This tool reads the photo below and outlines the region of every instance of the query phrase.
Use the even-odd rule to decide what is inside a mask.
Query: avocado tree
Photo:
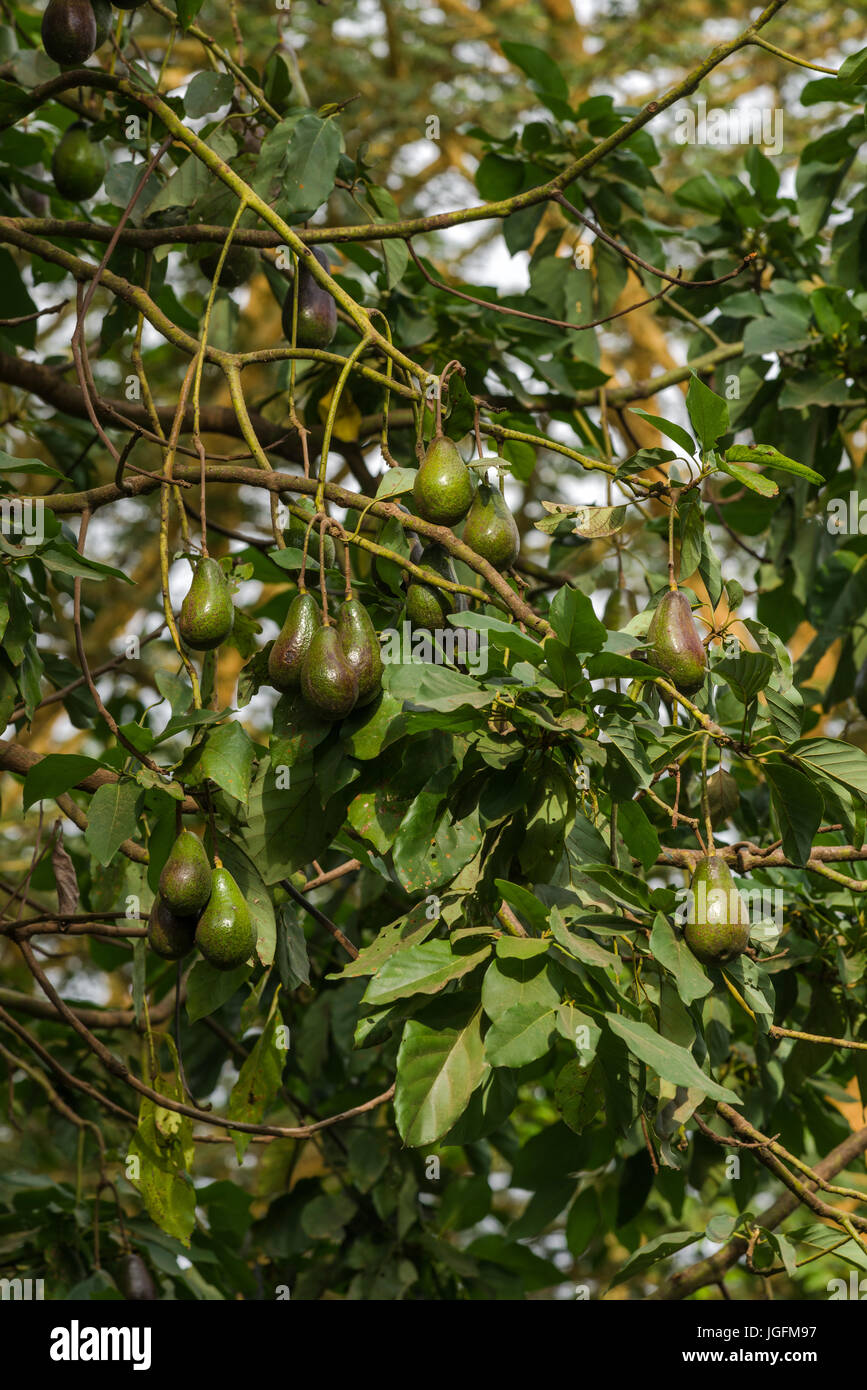
[[[833,35],[811,61],[809,6],[797,55],[778,43],[787,0],[774,0],[721,41],[700,26],[691,65],[634,106],[550,36],[572,22],[559,5],[490,7],[465,36],[493,57],[476,80],[504,94],[457,133],[419,65],[411,97],[401,25],[419,55],[424,7],[384,3],[385,57],[361,6],[342,6],[347,31],[314,3],[264,20],[184,0],[118,6],[54,0],[41,12],[9,2],[0,34],[0,393],[2,404],[0,982],[2,1275],[43,1279],[48,1299],[484,1299],[538,1297],[834,1297],[867,1262],[867,988],[865,984],[867,602],[859,484],[867,418],[865,117],[867,49]],[[378,129],[408,138],[468,153],[477,191],[455,200],[375,150]],[[728,73],[755,104],[769,62],[785,76],[786,109],[707,108]],[[638,325],[666,347],[667,362],[642,380],[620,370]],[[310,53],[352,72],[357,47],[361,91],[320,84]],[[455,101],[463,114],[475,88],[458,29]],[[476,248],[456,274],[457,237]],[[385,69],[374,101],[369,64]]]

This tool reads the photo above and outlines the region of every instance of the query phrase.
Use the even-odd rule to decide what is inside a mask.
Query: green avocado
[[[318,283],[306,265],[300,263],[299,268],[296,346],[321,350],[329,346],[335,336],[337,328],[337,306],[333,296]],[[292,336],[293,294],[291,287],[283,303],[282,326],[284,336],[290,343]],[[312,255],[324,269],[329,270],[329,263],[323,252],[313,248]]]
[[[383,666],[379,639],[368,612],[357,598],[348,598],[338,610],[336,625],[338,635],[346,660],[355,671],[358,682],[357,706],[362,707],[370,703],[380,693]]]
[[[270,651],[268,665],[270,682],[278,691],[286,692],[300,687],[302,667],[315,632],[321,625],[321,618],[318,604],[311,594],[299,592],[292,600],[280,631]]]
[[[450,526],[466,517],[473,499],[471,475],[454,442],[445,436],[438,436],[431,441],[414,480],[413,495],[416,514],[431,523]]]
[[[180,917],[197,916],[208,902],[212,885],[212,870],[202,842],[197,835],[184,829],[176,838],[161,872],[159,883],[159,891],[163,902],[170,912]]]
[[[647,634],[648,645],[647,658],[650,663],[665,673],[680,692],[687,695],[697,692],[705,682],[707,656],[695,623],[689,601],[684,593],[676,590],[669,590],[662,597],[653,615]]]
[[[90,140],[85,123],[77,122],[68,128],[53,152],[51,170],[57,192],[68,201],[76,202],[85,200],[93,196],[102,184],[106,169],[105,156],[101,147]]]
[[[197,562],[191,584],[182,604],[178,624],[180,634],[186,644],[195,650],[210,650],[220,645],[231,632],[234,621],[234,608],[227,576],[218,561],[209,557],[200,557]]]
[[[221,865],[213,871],[212,889],[209,901],[198,922],[195,941],[204,958],[217,969],[226,971],[235,969],[250,959],[256,944],[256,934],[248,906],[231,874]]]
[[[154,901],[148,921],[147,938],[151,949],[162,958],[168,960],[177,960],[183,958],[193,949],[196,924],[196,918],[179,916],[170,910],[159,894]]]
[[[336,629],[333,625],[319,627],[313,636],[301,671],[301,692],[306,704],[323,719],[335,721],[344,718],[356,705],[359,691],[357,671],[348,661]]]
[[[684,928],[684,937],[692,953],[703,963],[719,965],[735,959],[743,952],[749,942],[750,928],[747,905],[739,893],[728,865],[722,857],[716,855],[698,860],[690,885],[689,912]]]
[[[474,497],[468,513],[462,534],[462,540],[482,558],[501,571],[508,570],[516,561],[520,547],[520,537],[516,523],[500,490],[482,481]]]

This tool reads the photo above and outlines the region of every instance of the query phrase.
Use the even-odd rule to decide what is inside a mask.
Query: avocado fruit
[[[218,561],[209,557],[200,557],[197,562],[191,584],[182,604],[178,625],[180,634],[186,644],[195,650],[207,651],[219,646],[231,632],[234,620],[234,609],[227,577]]]
[[[413,497],[416,514],[431,523],[451,526],[462,520],[467,514],[473,500],[472,478],[453,440],[441,435],[434,438],[429,445],[414,480]]]
[[[256,935],[248,906],[233,877],[222,865],[213,870],[211,895],[196,927],[195,941],[203,957],[216,969],[226,971],[235,969],[250,959],[256,944]]]
[[[483,559],[489,562],[494,568],[502,571],[510,568],[517,558],[520,547],[520,537],[517,526],[500,490],[492,487],[486,482],[482,482],[475,493],[467,516],[462,534],[462,540]]]
[[[138,8],[145,3],[145,0],[110,0],[115,7],[126,11],[130,11]]]
[[[208,902],[212,887],[212,870],[202,842],[193,832],[182,830],[175,840],[161,872],[159,883],[159,893],[166,906],[178,917],[197,916]]]
[[[336,629],[346,661],[355,671],[358,683],[357,706],[362,707],[370,703],[380,693],[383,667],[379,640],[371,618],[360,600],[353,597],[345,600],[338,611]]]
[[[707,663],[706,653],[694,621],[689,601],[684,593],[670,589],[662,597],[653,615],[647,634],[648,645],[647,656],[650,663],[665,673],[679,691],[688,695],[696,692],[704,685]]]
[[[723,769],[720,769],[707,778],[707,802],[712,825],[715,826],[723,824],[733,815],[738,808],[740,797],[737,781],[731,773]]]
[[[298,304],[296,346],[305,348],[324,349],[333,341],[337,329],[337,305],[332,295],[320,286],[306,265],[299,261],[298,276]],[[292,336],[293,293],[291,287],[283,303],[282,326],[284,336],[291,344]],[[314,248],[312,254],[320,265],[328,271],[329,265],[327,258],[321,250]]]
[[[51,170],[57,192],[68,201],[77,202],[89,198],[95,194],[102,184],[106,170],[105,156],[101,147],[90,140],[84,123],[76,122],[67,129],[53,152]]]
[[[444,629],[448,614],[465,609],[467,597],[423,582],[412,576],[407,589],[406,600],[406,614],[413,627],[428,630]],[[433,544],[424,549],[418,561],[419,567],[429,571],[432,575],[456,583],[457,579],[449,554],[440,546]]]
[[[157,1299],[157,1291],[151,1274],[143,1258],[136,1251],[128,1251],[117,1263],[115,1274],[115,1283],[126,1301],[153,1301]]]
[[[684,937],[694,956],[703,963],[717,965],[726,963],[740,956],[748,944],[750,932],[747,905],[741,897],[727,863],[721,856],[714,855],[699,860],[693,874],[689,891],[690,896],[687,920],[684,926]]]
[[[319,628],[314,634],[302,667],[301,678],[301,692],[306,704],[323,719],[334,721],[344,718],[354,707],[358,698],[358,677],[355,669],[347,660],[335,626],[328,624]]]
[[[188,954],[193,948],[197,920],[195,916],[179,916],[170,909],[159,894],[155,899],[148,919],[147,940],[152,950],[165,960],[179,960]]]
[[[635,595],[629,588],[617,587],[610,593],[603,612],[603,623],[606,628],[613,631],[618,631],[625,627],[632,618],[638,615],[638,605]]]
[[[91,57],[97,45],[97,20],[90,0],[50,0],[42,17],[41,36],[45,52],[57,64],[67,67],[83,64]]]
[[[315,632],[322,625],[318,604],[311,594],[300,591],[292,600],[280,631],[272,646],[268,661],[268,671],[271,684],[283,693],[300,687],[302,667]]]
[[[258,259],[254,248],[238,244],[232,244],[229,248],[219,276],[219,287],[230,290],[235,289],[250,279],[257,267]],[[216,276],[222,248],[214,247],[201,256],[198,263],[201,273],[212,282]]]

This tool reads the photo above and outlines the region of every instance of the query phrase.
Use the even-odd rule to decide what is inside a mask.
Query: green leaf
[[[613,1288],[637,1276],[655,1264],[701,1239],[701,1233],[686,1231],[676,1231],[669,1233],[665,1233],[644,1244],[626,1261],[608,1287]]]
[[[41,475],[61,478],[65,476],[62,472],[38,459],[17,457],[0,449],[0,473],[22,473],[30,475]]]
[[[406,1024],[398,1053],[394,1108],[398,1131],[405,1144],[415,1147],[436,1142],[455,1124],[465,1109],[485,1070],[484,1048],[480,1031],[481,1007],[475,1000],[456,995],[444,997],[426,1008],[420,1016]]]
[[[513,42],[502,42],[501,48],[507,59],[521,69],[536,85],[537,91],[550,93],[564,100],[568,97],[568,87],[565,77],[554,60],[541,49],[533,45]]]
[[[811,468],[787,457],[773,446],[761,444],[752,446],[732,446],[726,451],[725,460],[729,463],[755,463],[800,477],[818,485],[823,485],[825,481],[822,475]]]
[[[78,578],[100,582],[110,578],[119,580],[130,585],[134,581],[124,572],[81,556],[69,542],[62,540],[53,540],[39,550],[39,559],[49,569]]]
[[[719,459],[720,468],[750,490],[766,498],[777,496],[779,491],[777,484],[771,479],[738,463],[729,462],[724,456]]]
[[[176,8],[179,20],[183,29],[188,29],[195,19],[202,7],[204,0],[175,0]]]
[[[633,857],[640,861],[646,874],[658,858],[660,850],[660,844],[658,836],[638,801],[630,801],[618,803],[617,820],[617,827]]]
[[[668,920],[661,914],[656,914],[649,942],[651,952],[655,959],[674,976],[678,993],[685,1004],[689,1005],[696,999],[704,997],[712,991],[712,983],[681,936],[675,932]]]
[[[600,651],[605,644],[607,631],[595,614],[589,597],[581,591],[567,584],[560,588],[551,605],[549,617],[556,636],[570,651],[580,654],[591,654]]]
[[[822,774],[855,792],[867,802],[867,755],[854,745],[837,740],[825,738],[813,738],[800,741],[792,746],[789,753],[798,759],[807,769],[814,768]]]
[[[765,653],[742,650],[738,658],[726,658],[713,667],[714,674],[722,676],[743,704],[748,706],[765,687],[773,674],[774,664],[770,656]]]
[[[691,459],[694,455],[696,450],[695,442],[688,432],[680,425],[636,407],[630,406],[629,410],[644,419],[684,450]]]
[[[381,477],[375,493],[376,498],[385,498],[402,494],[412,490],[416,476],[418,470],[401,467],[391,467]]]
[[[231,100],[234,87],[234,81],[232,75],[228,73],[201,72],[196,73],[191,80],[184,96],[184,107],[188,117],[196,119],[216,111]]]
[[[197,769],[203,779],[210,779],[229,795],[245,803],[247,799],[254,761],[254,746],[242,725],[235,721],[229,721],[212,730],[207,736],[197,761]]]
[[[541,1003],[521,1003],[513,1006],[500,1016],[487,1033],[485,1040],[485,1056],[490,1065],[497,1067],[503,1066],[520,1067],[543,1055],[549,1048],[557,1027],[556,1010]]]
[[[245,964],[232,971],[220,971],[204,960],[199,958],[194,964],[187,980],[186,1012],[190,1022],[194,1023],[216,1011],[234,995],[251,973],[251,965]]]
[[[134,782],[103,783],[97,790],[91,801],[88,814],[89,822],[84,838],[89,850],[101,865],[107,866],[115,856],[121,843],[134,836],[138,823],[138,805],[143,792]]]
[[[811,854],[813,839],[821,823],[824,810],[824,798],[808,777],[788,765],[778,762],[763,762],[762,767],[770,789],[772,802],[780,825],[784,854],[794,863],[805,866]]]
[[[573,1058],[559,1071],[554,1088],[554,1102],[565,1123],[577,1133],[581,1133],[592,1121],[604,1106],[605,1096],[600,1064],[596,1059],[585,1065],[577,1058]]]
[[[266,1025],[242,1066],[237,1080],[229,1098],[227,1113],[228,1118],[256,1124],[261,1123],[268,1108],[278,1094],[286,1057],[286,1046],[281,1044],[286,1031],[277,1008],[279,985],[274,993]],[[242,1158],[251,1139],[249,1134],[237,1131],[232,1133],[239,1162]]]
[[[726,433],[729,428],[729,414],[727,402],[707,387],[697,376],[693,375],[690,379],[686,400],[687,408],[694,431],[704,450],[710,449],[719,437]]]
[[[686,1049],[661,1036],[646,1024],[608,1012],[605,1016],[612,1031],[625,1042],[631,1053],[665,1080],[701,1091],[707,1097],[741,1106],[742,1100],[734,1091],[720,1085],[700,1069],[691,1053]]]
[[[340,128],[333,119],[323,119],[310,113],[301,117],[294,126],[284,155],[282,189],[278,205],[280,211],[297,219],[308,218],[326,201],[333,188],[342,147]]]
[[[23,790],[23,809],[27,810],[30,806],[39,801],[56,797],[99,770],[101,765],[94,759],[75,754],[50,754],[30,768],[25,778]]]
[[[431,994],[439,992],[449,981],[463,977],[490,955],[491,945],[485,942],[479,950],[469,954],[455,951],[451,941],[437,939],[412,946],[389,957],[378,970],[365,991],[362,1002],[372,1005],[381,1005],[416,993]]]
[[[191,1170],[194,1157],[191,1118],[165,1108],[146,1097],[142,1097],[139,1110],[138,1124],[127,1151],[127,1172],[129,1179],[136,1188],[150,1217],[160,1229],[188,1247],[195,1224],[196,1192],[186,1174]],[[171,1074],[146,1075],[144,1080],[162,1095],[172,1100],[187,1103],[178,1074],[174,1042],[169,1036],[162,1039],[176,1064]],[[129,1159],[138,1159],[138,1172],[129,1165]]]
[[[480,708],[491,703],[495,697],[495,691],[484,690],[472,677],[442,666],[416,662],[410,663],[386,663],[382,684],[394,698],[410,703],[419,708],[445,713],[467,706]]]

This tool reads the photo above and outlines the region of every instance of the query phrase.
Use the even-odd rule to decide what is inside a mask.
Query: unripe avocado
[[[466,597],[423,582],[412,576],[407,589],[406,600],[406,614],[413,627],[431,631],[445,628],[447,616],[451,613],[464,610],[466,603]],[[449,554],[436,544],[432,544],[424,549],[418,561],[419,567],[435,576],[456,582],[456,575]]]
[[[676,590],[669,590],[662,597],[653,615],[647,634],[648,645],[647,658],[650,663],[664,672],[680,692],[688,695],[696,692],[704,685],[707,663],[706,653],[695,624],[689,602],[685,594]]]
[[[354,667],[348,662],[336,629],[332,624],[319,628],[314,634],[302,667],[301,680],[301,692],[306,704],[323,719],[340,720],[350,713],[358,699],[358,676]]]
[[[237,288],[251,277],[257,268],[258,260],[255,250],[251,247],[232,244],[229,248],[219,278],[219,287],[231,290]],[[218,266],[221,248],[215,247],[204,254],[199,261],[199,269],[204,276],[213,282]]]
[[[311,594],[299,592],[292,600],[283,624],[269,654],[268,669],[270,682],[278,691],[286,692],[300,687],[302,667],[315,632],[322,624],[318,605]]]
[[[234,619],[234,608],[227,578],[220,564],[213,558],[201,557],[197,562],[190,588],[182,603],[178,626],[180,634],[186,644],[196,650],[210,650],[220,645],[232,630]]]
[[[684,937],[692,953],[702,962],[708,964],[723,964],[738,957],[748,945],[750,932],[747,906],[737,889],[728,865],[722,857],[714,855],[698,861],[690,884],[689,915],[684,927]]]
[[[211,897],[197,924],[195,941],[204,958],[218,970],[233,970],[248,961],[256,945],[256,934],[248,907],[234,879],[224,867],[218,866],[213,873]]]
[[[346,660],[355,671],[358,681],[357,706],[362,707],[370,703],[380,693],[383,666],[379,639],[368,612],[357,598],[349,598],[339,608],[336,624],[337,631]]]
[[[202,842],[194,833],[184,830],[179,834],[174,843],[160,875],[159,890],[162,900],[171,912],[180,917],[197,916],[208,901],[212,888],[212,870]]]
[[[491,487],[482,481],[474,497],[467,516],[461,539],[482,558],[499,570],[508,570],[514,563],[520,550],[520,537],[517,526],[500,490]]]
[[[416,475],[413,488],[413,497],[416,514],[429,522],[442,525],[454,525],[466,516],[473,499],[471,475],[453,441],[445,436],[438,436],[431,441]]]
[[[106,168],[105,156],[101,148],[89,139],[86,126],[77,121],[67,130],[54,150],[52,161],[52,174],[57,192],[70,201],[81,201],[94,195],[102,184]]]
[[[319,284],[305,264],[299,263],[298,306],[296,337],[296,346],[324,350],[332,341],[337,331],[337,305],[332,295]],[[292,336],[293,293],[291,287],[283,303],[282,326],[284,336],[290,343]],[[328,270],[328,259],[321,250],[314,248],[312,254],[324,269]]]
[[[168,960],[180,960],[193,949],[196,926],[196,916],[186,917],[178,916],[170,910],[161,897],[157,896],[153,904],[148,921],[147,938],[151,949],[162,958]]]
[[[118,1261],[115,1277],[115,1281],[124,1298],[129,1301],[152,1301],[157,1299],[156,1288],[149,1270],[141,1256],[136,1251],[130,1251]]]

